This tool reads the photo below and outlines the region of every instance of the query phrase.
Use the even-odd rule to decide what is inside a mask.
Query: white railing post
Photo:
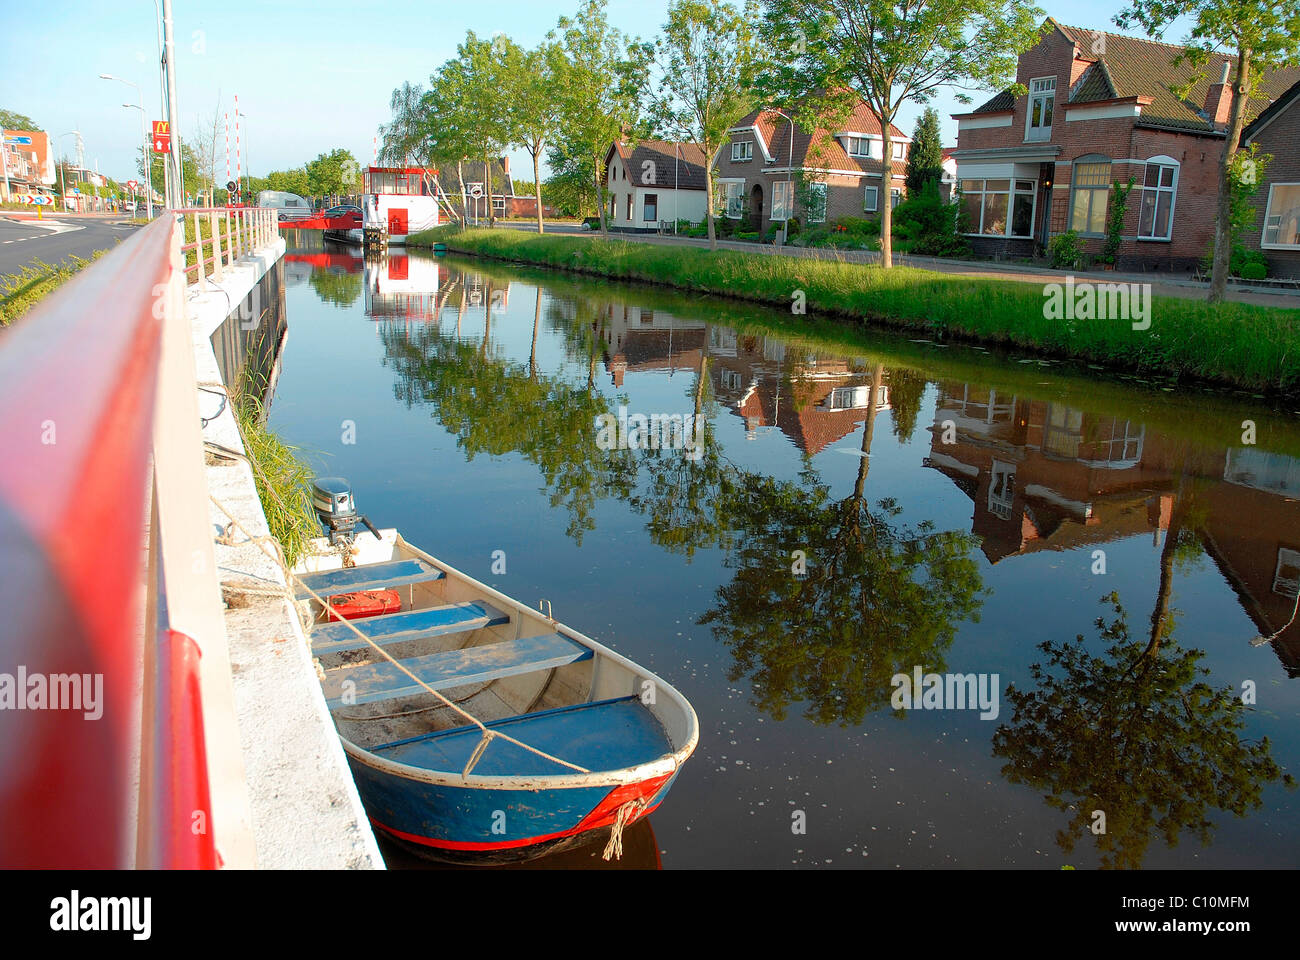
[[[213,241],[213,275],[215,281],[221,281],[223,273],[221,239],[216,211],[209,211],[208,217]]]
[[[196,279],[200,289],[206,290],[206,272],[204,266],[204,245],[201,235],[200,215],[196,212],[191,215],[194,228],[195,244],[194,252],[196,261],[197,273]]]

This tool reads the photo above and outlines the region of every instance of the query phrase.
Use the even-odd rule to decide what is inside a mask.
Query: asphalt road
[[[0,275],[12,274],[36,260],[49,264],[59,263],[73,256],[87,257],[98,250],[112,247],[139,227],[121,221],[92,219],[48,219],[39,222],[27,221],[14,221],[0,216]]]

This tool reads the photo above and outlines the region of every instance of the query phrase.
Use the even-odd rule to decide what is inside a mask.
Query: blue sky
[[[238,94],[246,165],[256,175],[296,166],[340,145],[368,164],[377,126],[387,120],[390,92],[404,81],[421,82],[453,53],[468,29],[487,37],[503,31],[527,47],[538,43],[559,17],[575,11],[579,0],[382,0],[174,0],[177,78],[182,134],[187,136],[219,106],[227,113]],[[88,164],[120,180],[135,174],[140,113],[120,106],[137,100],[134,89],[98,77],[105,72],[140,84],[149,118],[160,117],[155,9],[151,0],[119,0],[113,3],[51,0],[22,5],[23,28],[0,35],[0,58],[7,66],[0,106],[26,114],[54,136],[77,129],[82,132]],[[1118,31],[1110,19],[1126,5],[1122,0],[1039,0],[1039,5],[1065,24]],[[659,33],[669,0],[609,0],[610,20],[624,31],[647,39]],[[944,143],[955,141],[955,124],[947,115],[966,109],[947,91],[935,101],[943,120]],[[512,154],[512,173],[532,177],[526,153]],[[920,107],[907,108],[899,125],[909,134]],[[218,177],[224,176],[224,148],[218,147]],[[75,138],[59,139],[69,153]]]

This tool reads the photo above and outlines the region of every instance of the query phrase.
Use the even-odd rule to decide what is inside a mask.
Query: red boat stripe
[[[569,830],[535,837],[516,840],[496,842],[476,842],[439,840],[428,838],[394,829],[371,817],[371,823],[393,836],[411,842],[442,849],[485,852],[495,850],[519,848],[576,835],[589,829],[580,825]],[[638,815],[638,820],[654,812],[658,808],[658,804]]]

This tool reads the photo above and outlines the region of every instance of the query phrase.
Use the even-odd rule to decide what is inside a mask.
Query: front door
[[[388,211],[388,231],[390,235],[406,235],[408,231],[408,210],[401,208],[390,208]]]
[[[763,206],[764,199],[763,190],[761,184],[755,184],[751,192],[749,210],[750,231],[761,233],[763,228],[764,211]]]

